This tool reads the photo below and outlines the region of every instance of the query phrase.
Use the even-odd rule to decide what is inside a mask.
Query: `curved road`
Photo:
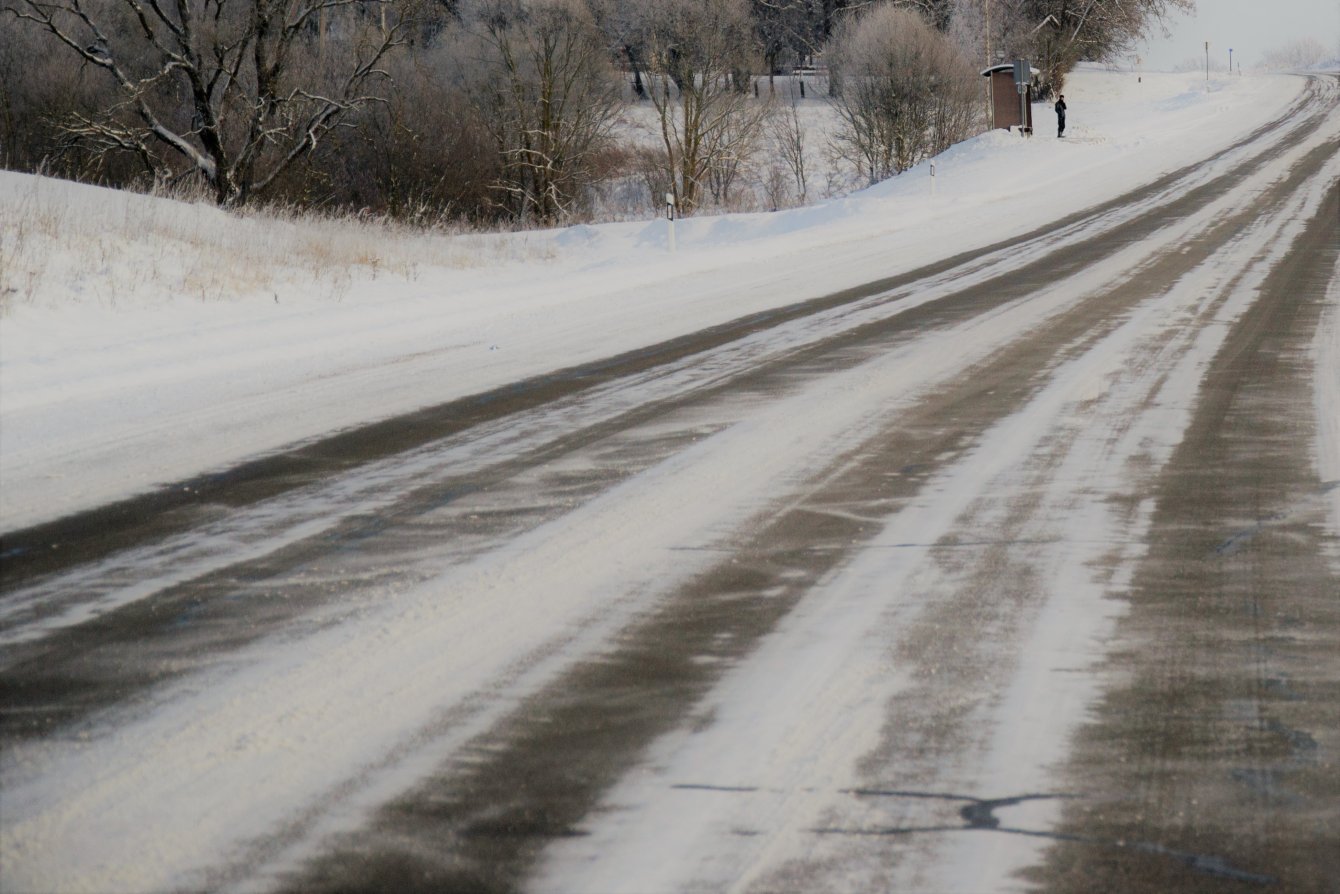
[[[1202,163],[1035,233],[890,279],[327,439],[291,453],[4,537],[0,614],[0,887],[7,891],[260,890],[531,891],[1333,891],[1340,874],[1340,442],[1326,413],[1340,385],[1340,82],[1319,75],[1283,117]]]

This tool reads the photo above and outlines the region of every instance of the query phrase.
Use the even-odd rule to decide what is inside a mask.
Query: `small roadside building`
[[[1033,124],[1032,117],[1033,81],[1040,71],[1021,61],[999,64],[983,70],[981,74],[988,79],[992,128],[1008,129],[1012,127],[1021,127],[1024,133],[1032,133]],[[1023,92],[1019,88],[1021,76],[1023,80]]]

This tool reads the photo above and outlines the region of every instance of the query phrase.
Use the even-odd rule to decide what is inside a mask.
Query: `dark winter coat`
[[[1059,119],[1064,120],[1066,113],[1066,104],[1064,100],[1058,100],[1055,105],[1055,109]]]

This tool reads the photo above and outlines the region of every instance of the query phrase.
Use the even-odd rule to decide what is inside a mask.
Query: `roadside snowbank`
[[[1226,78],[1209,86],[1197,74],[1136,75],[1092,69],[1076,73],[1068,89],[1070,136],[1063,142],[1049,136],[1047,108],[1038,106],[1039,137],[1028,141],[995,131],[955,147],[937,159],[934,196],[927,164],[855,195],[785,212],[698,218],[677,223],[677,254],[666,251],[666,223],[659,220],[502,235],[425,236],[336,223],[302,225],[256,217],[236,219],[213,208],[0,172],[0,267],[7,310],[0,327],[0,530],[12,530],[116,499],[344,427],[391,416],[882,277],[1035,228],[1199,159],[1279,114],[1305,83],[1294,77]]]

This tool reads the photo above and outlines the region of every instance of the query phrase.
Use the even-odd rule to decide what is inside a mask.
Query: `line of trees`
[[[683,211],[733,202],[746,172],[761,154],[773,160],[765,187],[773,204],[804,199],[808,191],[803,122],[793,103],[777,98],[776,76],[801,68],[833,75],[811,80],[808,100],[832,101],[841,124],[831,149],[866,181],[890,177],[980,128],[985,104],[976,70],[982,62],[1024,54],[1041,62],[1047,84],[1058,86],[1077,61],[1121,53],[1169,12],[1190,7],[1192,0],[638,0],[0,0],[0,164],[118,186],[196,184],[224,207],[262,200],[420,216],[551,223],[590,215],[595,197],[612,182],[638,182],[648,198],[671,192]],[[632,146],[616,125],[625,108],[643,102],[657,130],[653,140]]]
[[[1340,61],[1340,37],[1338,37],[1335,46],[1330,49],[1314,38],[1305,37],[1290,41],[1266,51],[1262,54],[1261,63],[1265,68],[1273,70],[1303,70]]]
[[[158,0],[22,0],[16,4],[6,0],[7,11],[43,32],[45,51],[62,53],[65,60],[78,65],[76,84],[88,69],[98,78],[100,107],[72,107],[56,125],[67,147],[76,146],[96,159],[116,152],[135,160],[157,179],[200,178],[223,206],[245,203],[253,192],[265,190],[351,112],[384,95],[387,77],[380,64],[402,42],[407,16],[387,0],[247,0],[162,1]]]

